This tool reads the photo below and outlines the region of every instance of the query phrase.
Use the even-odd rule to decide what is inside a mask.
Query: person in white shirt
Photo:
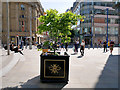
[[[80,46],[80,51],[82,56],[84,56],[84,52],[85,46],[85,41],[83,39]]]

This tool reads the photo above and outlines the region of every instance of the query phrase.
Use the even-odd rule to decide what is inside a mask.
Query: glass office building
[[[79,30],[79,34],[80,42],[83,38],[85,41],[87,46],[88,44],[92,46],[93,46],[94,43],[98,44],[99,42],[103,42],[107,40],[109,40],[107,41],[113,40],[117,46],[118,42],[118,29],[120,22],[119,18],[118,11],[113,8],[114,2],[74,2],[72,9],[71,7],[72,12],[79,15],[86,16],[86,19],[85,17],[84,22],[81,22],[79,19],[77,25],[73,27],[75,31],[76,30]]]

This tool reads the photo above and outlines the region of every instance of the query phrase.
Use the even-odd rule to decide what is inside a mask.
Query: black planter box
[[[54,56],[46,55],[41,55],[43,54],[40,55],[41,59],[40,66],[41,67],[40,70],[40,78],[42,82],[63,82],[68,83],[69,71],[69,56],[65,51],[65,55],[58,56],[52,55]],[[48,53],[52,53],[54,52],[50,52]],[[59,51],[58,53],[60,53]]]

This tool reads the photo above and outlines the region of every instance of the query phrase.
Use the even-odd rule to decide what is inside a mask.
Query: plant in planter
[[[72,27],[72,25],[76,25],[78,20],[78,19],[82,20],[86,17],[79,15],[73,14],[73,13],[69,11],[64,13],[59,14],[57,10],[49,9],[51,10],[47,10],[45,14],[44,12],[44,16],[41,16],[38,18],[39,20],[42,24],[40,24],[39,28],[38,26],[39,31],[37,33],[41,34],[43,32],[49,32],[49,38],[53,40],[52,41],[51,43],[49,40],[44,43],[45,44],[47,43],[49,47],[50,45],[53,50],[54,48],[54,53],[55,55],[56,47],[56,42],[57,44],[58,40],[61,40],[61,43],[66,44],[64,43],[68,43],[72,40],[71,39],[69,36],[71,35],[71,30],[74,30],[70,27]]]
[[[69,56],[66,52],[64,55],[58,55],[60,54],[59,52],[55,52],[57,47],[56,44],[59,41],[64,44],[67,43],[68,43],[72,40],[71,39],[69,36],[71,35],[72,25],[76,25],[78,20],[82,20],[86,17],[83,16],[74,14],[70,11],[63,13],[59,14],[57,10],[49,9],[51,10],[47,10],[44,16],[41,16],[38,18],[41,23],[39,27],[38,26],[39,31],[37,33],[41,34],[43,32],[49,32],[49,38],[50,40],[45,41],[43,46],[46,46],[46,50],[47,49],[49,45],[52,48],[50,49],[55,51],[53,52],[55,53],[51,52],[46,55],[45,53],[41,54],[41,80],[46,82],[48,81],[53,82],[51,81],[60,82],[66,82],[68,81],[69,65]]]

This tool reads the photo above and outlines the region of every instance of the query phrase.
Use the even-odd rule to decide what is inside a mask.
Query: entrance
[[[85,45],[90,45],[91,43],[91,37],[85,37]]]

